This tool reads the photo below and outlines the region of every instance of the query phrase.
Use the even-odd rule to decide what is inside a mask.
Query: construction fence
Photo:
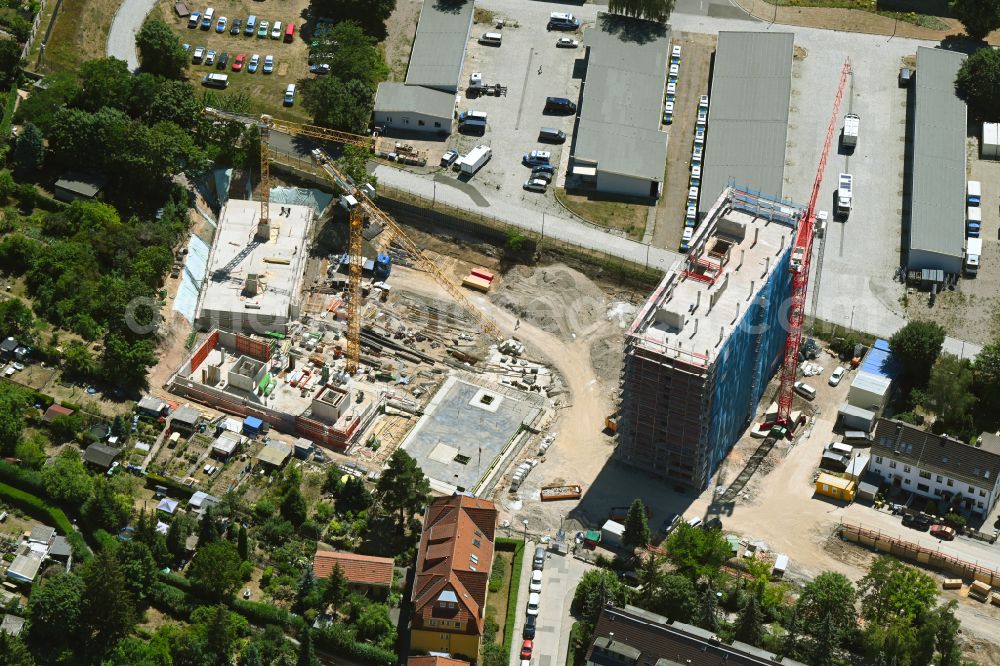
[[[969,562],[940,551],[927,548],[877,531],[846,523],[841,523],[836,530],[842,539],[868,547],[880,552],[938,570],[952,577],[981,581],[992,586],[1000,584],[1000,571],[974,562]]]

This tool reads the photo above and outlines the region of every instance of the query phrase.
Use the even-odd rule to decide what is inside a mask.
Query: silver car
[[[534,178],[524,182],[523,189],[541,193],[545,193],[547,189],[547,182],[539,178]]]

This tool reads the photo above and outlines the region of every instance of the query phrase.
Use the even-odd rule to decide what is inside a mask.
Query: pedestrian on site
[[[519,319],[516,319],[515,323],[514,330],[517,330],[519,327],[520,323]]]
[[[541,75],[542,73],[542,66],[540,65],[538,69],[538,75]]]

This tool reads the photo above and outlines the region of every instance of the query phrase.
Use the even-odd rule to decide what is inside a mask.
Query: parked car
[[[532,173],[539,173],[554,174],[555,170],[555,166],[550,163],[544,163],[533,166]]]
[[[235,18],[232,24],[230,31],[230,35],[239,35],[241,32],[243,26],[242,19],[238,18]]]
[[[538,150],[534,150],[523,155],[522,162],[526,165],[534,167],[544,164],[550,164],[551,152]]]
[[[269,21],[261,21],[257,34],[257,38],[266,38],[268,34],[269,30]]]
[[[669,515],[661,524],[661,533],[664,535],[669,535],[677,526],[681,522],[682,518],[679,514],[674,513]]]
[[[247,66],[247,71],[251,73],[255,73],[259,67],[260,59],[260,54],[253,54],[251,57]]]
[[[535,637],[537,616],[533,615],[527,615],[523,626],[522,637],[526,639],[532,639]]]
[[[794,391],[809,400],[815,399],[816,395],[816,391],[813,387],[803,382],[799,381],[794,383]]]
[[[263,70],[263,74],[269,74],[273,73],[274,67],[274,59],[273,55],[268,55],[264,57]]]
[[[201,16],[200,12],[192,12],[189,17],[188,28],[192,29],[197,28],[200,22]]]
[[[667,87],[667,94],[670,95],[675,95],[676,93],[676,82],[668,82]]]
[[[191,49],[191,45],[187,43],[183,43],[185,44],[182,44],[182,49],[185,54],[189,53]]]
[[[547,97],[543,111],[545,113],[554,113],[558,114],[575,113],[577,109],[577,105],[567,98],[561,97]]]
[[[953,541],[957,533],[954,528],[941,524],[935,524],[930,529],[931,536],[942,540]]]
[[[233,63],[232,68],[233,71],[242,71],[244,67],[246,60],[246,55],[241,53],[236,56]]]
[[[205,47],[200,46],[195,48],[192,58],[192,62],[195,64],[201,64],[204,58],[205,51]]]
[[[282,22],[276,21],[273,25],[270,35],[272,39],[280,39],[283,33],[281,23]]]
[[[838,386],[846,371],[845,367],[839,366],[834,369],[829,379],[829,386]]]
[[[223,52],[218,58],[216,65],[217,70],[223,70],[227,67],[229,60],[229,55],[227,52]]]
[[[530,582],[529,587],[530,592],[540,593],[542,584],[542,571],[534,570],[532,573]]]
[[[225,33],[228,21],[226,16],[221,16],[218,20],[216,27],[216,33]]]
[[[708,107],[708,103],[709,99],[708,95],[701,95],[699,101],[699,108],[703,108],[707,109]]]
[[[547,189],[547,185],[546,181],[539,179],[530,179],[523,184],[523,189],[541,193],[545,193]]]
[[[310,65],[309,69],[310,73],[318,75],[327,75],[330,71],[330,65],[323,63],[316,63]]]
[[[908,513],[903,515],[902,520],[903,525],[919,531],[926,531],[931,527],[932,523],[931,519],[922,514],[910,514]]]
[[[215,63],[216,53],[214,49],[208,51],[205,57],[204,64],[210,66]]]
[[[538,593],[530,593],[526,611],[527,615],[538,615],[539,610],[540,596]]]
[[[557,48],[576,48],[580,45],[578,40],[566,37],[562,37],[557,40],[556,44]]]
[[[682,241],[689,244],[693,238],[694,229],[693,227],[685,226],[683,230]]]
[[[448,167],[452,165],[458,158],[459,154],[457,150],[453,149],[449,149],[449,150],[445,152],[441,159],[441,166]]]
[[[551,184],[553,175],[550,171],[540,170],[533,170],[530,177],[530,180],[541,180],[546,183]]]
[[[525,660],[530,659],[533,649],[533,641],[530,639],[525,639],[522,644],[522,647],[520,653],[520,657]]]

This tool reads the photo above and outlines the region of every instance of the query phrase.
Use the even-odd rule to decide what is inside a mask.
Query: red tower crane
[[[846,60],[843,66],[823,147],[807,207],[800,221],[793,246],[790,267],[792,274],[792,295],[788,315],[788,325],[784,357],[782,364],[778,404],[777,424],[790,425],[794,386],[797,376],[803,322],[811,262],[817,203],[830,148],[838,122],[839,112],[847,80],[851,72],[850,60]]]

